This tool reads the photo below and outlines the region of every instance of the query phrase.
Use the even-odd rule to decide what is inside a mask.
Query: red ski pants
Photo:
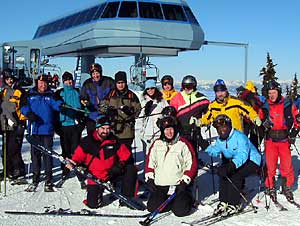
[[[280,172],[282,177],[286,177],[287,181],[287,186],[292,186],[294,183],[294,174],[291,155],[290,146],[289,142],[274,142],[271,140],[266,140],[265,145],[266,163],[267,173],[266,177],[265,182],[266,187],[269,188],[274,187],[274,183],[273,178],[275,176],[278,162],[278,156],[280,159]]]

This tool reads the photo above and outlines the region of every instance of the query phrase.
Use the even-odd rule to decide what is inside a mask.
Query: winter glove
[[[124,167],[124,162],[118,162],[114,164],[108,171],[108,180],[110,181],[115,179],[119,176],[123,174],[125,170]]]
[[[289,140],[290,144],[295,144],[296,138],[297,134],[298,136],[299,130],[300,129],[292,128],[291,133],[290,131],[288,138],[289,136]]]
[[[124,105],[120,107],[120,110],[124,112],[125,114],[129,116],[134,114],[133,109],[126,105]]]
[[[27,117],[29,121],[34,122],[41,120],[40,119],[40,117],[34,113],[33,112],[29,112],[26,116]]]
[[[154,179],[148,179],[147,184],[147,189],[152,193],[154,193],[157,189],[157,188],[154,182]]]
[[[296,116],[296,120],[299,124],[300,122],[300,114],[297,114]]]
[[[185,191],[188,185],[182,180],[179,185],[176,186],[176,190],[178,194],[179,193]]]
[[[268,130],[273,129],[271,128],[275,125],[274,124],[270,119],[266,119],[262,124],[265,129]]]
[[[118,110],[111,106],[109,106],[107,110],[107,114],[109,117],[111,121],[117,120],[116,119],[118,116]]]
[[[261,127],[262,122],[260,118],[259,117],[255,117],[257,118],[254,118],[253,122],[255,122],[253,123],[259,127],[260,125]]]
[[[234,163],[232,162],[228,162],[230,163],[224,164],[218,167],[217,172],[217,174],[221,177],[231,176],[234,172],[236,168]]]
[[[66,113],[69,108],[68,108],[66,104],[61,104],[59,108],[60,112],[62,113]]]
[[[145,115],[148,116],[150,115],[152,110],[153,102],[151,99],[150,101],[149,101],[146,103],[144,109],[145,107]]]
[[[108,105],[104,103],[101,103],[97,106],[99,107],[99,111],[104,114],[107,114],[109,106]]]
[[[81,104],[85,107],[86,107],[90,106],[90,102],[87,100],[81,100]]]

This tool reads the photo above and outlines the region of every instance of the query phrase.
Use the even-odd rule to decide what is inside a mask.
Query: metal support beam
[[[244,59],[245,63],[244,68],[244,85],[247,81],[248,65],[248,43],[243,43],[227,42],[209,41],[205,41],[204,40],[203,45],[211,45],[220,46],[237,47],[241,47],[245,49],[245,54]]]

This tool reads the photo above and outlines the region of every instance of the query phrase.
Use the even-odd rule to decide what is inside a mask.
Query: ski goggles
[[[218,127],[231,124],[231,122],[230,118],[226,117],[218,117],[213,121],[212,125],[213,127],[218,128]]]
[[[191,84],[187,83],[189,84],[185,83],[183,84],[182,85],[182,89],[188,89],[189,90],[194,89],[195,85],[193,84]]]

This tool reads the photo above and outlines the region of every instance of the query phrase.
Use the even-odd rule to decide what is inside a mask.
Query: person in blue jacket
[[[47,76],[39,75],[36,81],[36,86],[30,90],[26,101],[21,108],[21,112],[28,118],[28,132],[39,140],[40,144],[47,148],[51,150],[53,146],[54,127],[55,121],[55,111],[59,111],[62,104],[62,100],[55,100],[53,95],[53,91],[48,87],[48,81]],[[52,157],[46,155],[42,155],[42,153],[34,147],[32,145],[31,150],[31,156],[33,172],[33,180],[26,190],[26,191],[31,192],[35,191],[40,181],[41,157],[43,157],[43,162],[44,162],[46,178],[44,190],[46,192],[53,192],[52,173],[53,161]]]
[[[261,160],[261,155],[245,134],[237,130],[232,128],[232,124],[231,119],[226,115],[222,114],[217,116],[213,122],[213,126],[217,129],[218,137],[215,144],[210,146],[205,150],[210,156],[217,157],[221,154],[224,156],[222,165],[218,168],[217,172],[219,176],[219,203],[214,211],[214,215],[220,215],[225,216],[234,214],[240,211],[241,203],[240,205],[242,186],[243,180],[250,175],[257,173],[260,168]],[[238,188],[239,192],[235,190]]]
[[[89,112],[89,118],[86,123],[87,133],[90,134],[94,133],[96,123],[95,121],[99,113],[99,105],[102,100],[106,97],[115,86],[115,82],[111,77],[103,76],[102,65],[95,63],[90,66],[89,70],[91,77],[84,82],[81,88],[80,98],[82,103],[84,107],[86,107]]]

